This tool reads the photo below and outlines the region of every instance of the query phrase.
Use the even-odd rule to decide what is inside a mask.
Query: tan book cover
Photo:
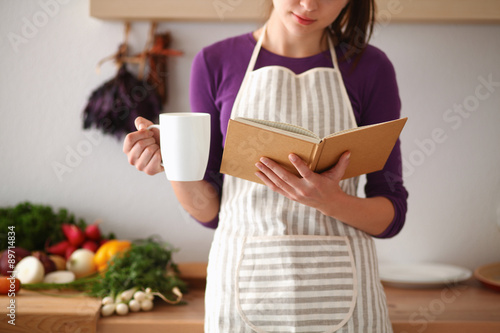
[[[258,170],[255,165],[263,155],[279,163],[288,170],[297,175],[299,174],[288,158],[289,153],[295,153],[307,163],[311,170],[318,172],[322,172],[330,168],[337,163],[341,155],[346,151],[351,151],[350,162],[343,179],[381,170],[384,166],[408,118],[406,118],[370,125],[355,128],[331,134],[321,139],[312,132],[304,128],[284,123],[248,118],[237,118],[229,120],[228,128],[220,171],[226,174],[263,184],[255,174]]]

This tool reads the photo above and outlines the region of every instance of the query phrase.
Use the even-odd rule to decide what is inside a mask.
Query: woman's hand
[[[162,158],[159,143],[159,131],[155,128],[148,130],[146,128],[154,123],[142,117],[138,117],[135,121],[135,125],[138,131],[130,133],[125,137],[123,148],[124,153],[128,156],[129,163],[133,165],[139,170],[144,172],[149,175],[154,175],[165,170],[161,165]],[[203,181],[185,182],[171,182],[175,194],[181,204],[188,213],[200,222],[208,222],[214,219],[218,213],[220,204],[218,194],[210,183]]]
[[[140,171],[142,171],[149,175],[154,175],[163,171],[163,167],[161,165],[161,155],[159,143],[159,132],[156,128],[147,131],[147,127],[153,124],[152,122],[142,117],[137,117],[135,120],[135,125],[138,131],[130,133],[125,137],[123,148],[123,152],[128,156],[128,160],[130,164],[135,166]]]
[[[289,155],[290,160],[302,177],[298,177],[285,169],[271,159],[264,157],[256,164],[260,171],[255,174],[271,189],[276,192],[281,194],[290,199],[317,209],[326,215],[336,217],[339,204],[347,194],[341,188],[339,183],[342,178],[349,163],[350,152],[345,152],[341,157],[338,163],[330,169],[320,174],[311,171],[304,161],[294,154]]]

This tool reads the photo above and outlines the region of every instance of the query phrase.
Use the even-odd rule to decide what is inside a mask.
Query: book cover
[[[254,174],[259,170],[254,166],[262,156],[270,158],[280,164],[289,171],[297,175],[299,174],[288,158],[289,153],[294,153],[304,160],[313,171],[322,172],[327,170],[337,163],[343,152],[347,151],[351,152],[350,162],[343,179],[349,178],[381,170],[384,166],[408,118],[406,118],[354,128],[331,134],[321,139],[312,132],[300,127],[289,124],[263,120],[246,118],[229,119],[228,128],[220,172],[226,174],[262,184],[262,181]]]

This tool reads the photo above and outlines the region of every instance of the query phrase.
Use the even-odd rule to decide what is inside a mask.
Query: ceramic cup
[[[159,125],[151,125],[147,129],[156,128],[160,130],[160,146],[162,157],[162,164],[164,167],[167,179],[173,181],[195,181],[202,180],[204,176],[208,162],[210,143],[210,114],[206,113],[188,113],[166,113],[160,114],[159,121]]]

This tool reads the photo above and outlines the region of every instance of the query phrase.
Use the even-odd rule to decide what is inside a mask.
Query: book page
[[[353,131],[370,127],[377,125],[378,124],[374,124],[370,125],[367,125],[359,127],[355,127],[353,128],[347,129],[333,133],[323,138],[324,139],[326,139],[334,136],[344,134]]]
[[[279,130],[277,132],[283,131],[283,134],[288,134],[292,133],[297,134],[301,136],[304,136],[315,139],[310,142],[318,142],[320,139],[315,133],[299,126],[294,125],[285,123],[267,120],[248,118],[238,117],[234,119],[244,123],[249,123],[255,126],[262,125],[268,128]]]

